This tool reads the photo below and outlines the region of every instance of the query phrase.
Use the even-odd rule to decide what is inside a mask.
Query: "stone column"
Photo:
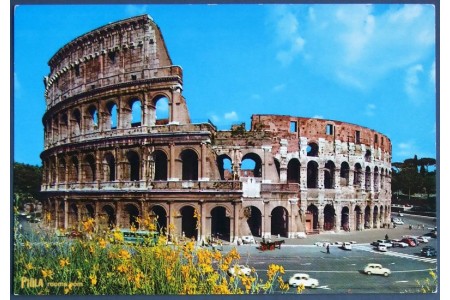
[[[288,232],[288,238],[295,238],[296,233],[299,231],[296,225],[295,221],[295,217],[297,209],[297,204],[299,200],[298,198],[291,198],[293,199],[289,199],[290,207],[290,222]]]
[[[342,208],[340,204],[339,206],[335,207],[334,226],[334,231],[336,232],[340,232],[342,218],[341,213],[342,215]],[[350,215],[349,216],[350,218]]]
[[[209,180],[206,177],[206,168],[207,170],[206,161],[206,146],[205,142],[202,142],[201,145],[201,152],[200,169],[200,179],[201,181],[205,180]]]
[[[69,204],[67,200],[68,199],[64,199],[64,228],[66,231],[69,227],[69,220],[68,216],[69,212]]]
[[[54,205],[55,207],[55,229],[58,229],[59,227],[59,200],[55,199]]]
[[[170,143],[169,146],[169,151],[170,155],[169,162],[170,166],[169,171],[169,181],[172,180],[177,180],[179,179],[175,177],[175,147],[174,143]]]
[[[373,219],[374,208],[371,204],[370,209],[369,220],[369,224],[370,228],[374,228]]]
[[[269,206],[269,201],[268,199],[264,199],[263,202],[263,209],[264,207],[262,214],[263,212],[262,219],[262,234],[261,232],[262,237],[269,238],[271,237],[271,215],[269,215],[270,213],[268,206]]]

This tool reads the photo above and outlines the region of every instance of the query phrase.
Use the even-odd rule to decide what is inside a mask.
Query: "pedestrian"
[[[390,223],[388,223],[388,229],[390,229]]]
[[[327,254],[330,254],[330,247],[328,243],[326,249],[327,250]]]
[[[422,230],[426,229],[425,228],[424,224],[422,224]]]
[[[389,240],[388,234],[385,235],[385,240]]]

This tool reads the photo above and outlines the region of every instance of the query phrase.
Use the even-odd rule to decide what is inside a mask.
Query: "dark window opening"
[[[137,76],[135,75],[131,75],[131,80],[137,80]]]
[[[182,235],[183,235],[187,238],[194,238],[196,241],[198,235],[197,224],[198,221],[196,217],[194,217],[194,213],[195,211],[193,207],[189,206],[184,206],[180,211],[182,219],[182,229]]]
[[[114,64],[115,64],[116,58],[115,60],[116,53],[114,52],[109,52],[108,55],[109,58],[111,63]]]
[[[167,180],[167,157],[165,153],[161,151],[156,151],[153,155],[154,160],[155,164],[155,173],[154,180]]]
[[[127,153],[127,157],[129,165],[129,177],[131,181],[139,181],[140,179],[139,165],[140,165],[139,157],[137,153],[133,151],[131,151]]]
[[[374,142],[377,143],[378,143],[378,136],[376,133],[374,137]]]
[[[290,183],[300,183],[300,162],[297,160],[299,159],[291,159],[288,164],[287,169],[287,182]]]
[[[139,210],[133,205],[129,204],[125,206],[125,209],[128,214],[129,218],[129,225],[135,227],[135,228],[139,228],[138,218],[139,216]]]
[[[334,176],[335,178],[335,166],[333,162],[329,161],[325,164],[324,177],[324,188],[327,189],[333,189],[334,187],[335,181]]]
[[[80,69],[79,65],[75,65],[75,76],[78,77],[80,76]]]
[[[317,162],[313,161],[309,161],[307,167],[307,188],[318,188],[318,166]]]
[[[288,213],[286,209],[282,207],[278,207],[274,208],[271,213],[271,234],[274,235],[279,235],[283,237],[287,237],[288,235]]]
[[[226,209],[223,207],[215,207],[211,212],[211,232],[213,236],[222,240],[226,241],[230,241],[230,218],[226,216]]]
[[[326,134],[329,135],[333,135],[334,130],[334,126],[331,124],[327,124],[326,127]]]
[[[317,144],[315,143],[312,143],[308,144],[306,151],[307,149],[307,156],[312,156],[317,157],[319,152],[319,148]]]
[[[198,157],[196,153],[192,150],[186,150],[181,153],[182,166],[182,180],[198,180]]]
[[[361,143],[360,140],[360,131],[355,131],[355,142],[356,144],[360,144]]]
[[[249,206],[244,208],[244,215],[247,219],[247,223],[252,235],[254,236],[261,237],[262,233],[262,214],[260,210],[257,207],[253,206]]]

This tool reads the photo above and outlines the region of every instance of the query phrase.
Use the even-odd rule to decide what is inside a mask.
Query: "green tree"
[[[24,203],[40,199],[39,198],[39,194],[41,185],[42,175],[42,167],[22,163],[14,162],[13,171],[13,193],[16,206],[17,204],[20,208]]]

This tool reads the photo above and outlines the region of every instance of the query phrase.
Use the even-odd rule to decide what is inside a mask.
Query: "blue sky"
[[[111,22],[141,14],[149,14],[160,27],[173,63],[182,67],[184,74],[184,94],[193,122],[204,122],[209,119],[221,129],[229,129],[232,124],[244,122],[249,126],[251,114],[277,114],[330,119],[353,123],[372,128],[390,137],[393,145],[393,161],[402,161],[415,155],[419,157],[436,157],[435,12],[432,5],[295,5],[120,5],[60,6],[26,5],[16,7],[14,18],[14,161],[37,165],[41,164],[39,155],[43,148],[43,127],[41,119],[45,110],[43,76],[49,73],[47,62],[60,47],[86,32]]]

